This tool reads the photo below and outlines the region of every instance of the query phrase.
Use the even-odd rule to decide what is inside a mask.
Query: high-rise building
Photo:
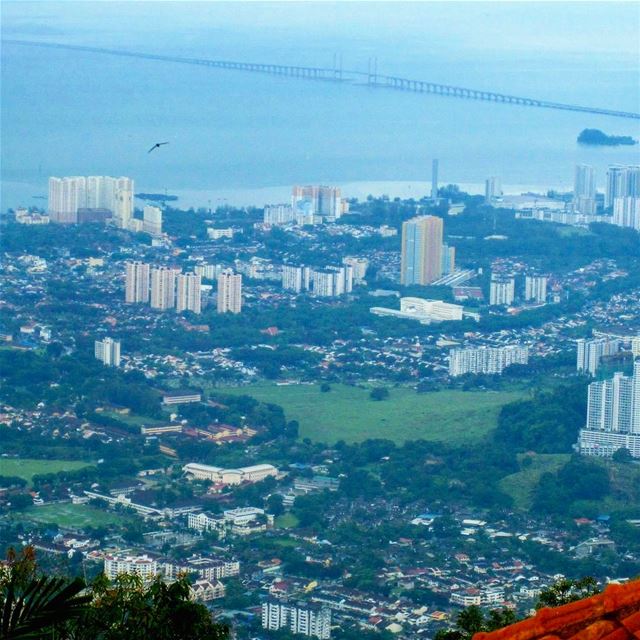
[[[149,265],[141,262],[126,262],[125,289],[125,302],[130,303],[149,303],[149,287],[150,269]]]
[[[517,345],[509,345],[502,347],[488,347],[452,349],[449,354],[449,375],[453,377],[468,374],[501,374],[504,369],[513,364],[528,364],[528,347]]]
[[[95,358],[101,361],[106,366],[119,367],[121,361],[120,350],[121,344],[119,340],[114,340],[109,337],[107,337],[100,341],[96,340],[94,343],[94,350]]]
[[[328,266],[323,269],[312,269],[311,276],[313,295],[317,297],[336,297],[351,292],[353,287],[353,269],[349,264],[342,266]]]
[[[358,283],[361,283],[365,281],[366,275],[369,265],[369,261],[367,258],[355,257],[346,257],[342,259],[343,265],[351,266],[353,273],[353,280]]]
[[[592,215],[596,213],[596,184],[595,171],[592,166],[580,164],[576,166],[574,181],[573,201],[574,209],[578,212],[584,214]]]
[[[605,197],[605,207],[612,207],[616,198],[624,198],[628,197],[635,198],[640,197],[640,166],[631,166],[613,165],[608,167]]]
[[[77,176],[60,178],[54,177],[49,178],[49,197],[48,208],[52,221],[66,223],[74,223],[78,222],[77,214],[79,209],[90,209],[95,210],[106,209],[112,212],[115,223],[124,228],[128,228],[128,224],[133,214],[133,204],[134,184],[132,179],[125,177],[116,178],[108,176]]]
[[[613,202],[613,224],[618,226],[631,228],[640,231],[640,197],[631,197],[616,197]]]
[[[491,176],[485,180],[485,201],[488,205],[493,203],[502,196],[502,191],[500,178],[495,176]]]
[[[77,212],[79,208],[86,208],[87,199],[86,194],[86,178],[81,176],[59,178],[55,177],[49,178],[49,187],[48,210],[51,221],[60,223],[71,224],[77,223]]]
[[[442,275],[447,275],[453,273],[455,270],[455,258],[456,252],[455,247],[443,244],[442,255],[442,268],[441,266]]]
[[[223,266],[219,264],[215,265],[211,264],[203,263],[194,267],[194,272],[202,278],[209,280],[216,280],[219,274],[224,270]]]
[[[442,276],[443,228],[443,221],[441,217],[427,215],[416,217],[404,222],[402,226],[401,271],[401,285],[428,285]]]
[[[603,357],[617,354],[620,350],[622,340],[604,337],[589,340],[583,339],[577,339],[577,355],[576,368],[578,372],[587,373],[594,377]]]
[[[515,298],[515,279],[511,276],[506,276],[492,275],[490,286],[490,306],[507,306],[512,304]]]
[[[634,358],[639,358],[640,356],[640,335],[631,338],[631,348],[632,354]]]
[[[279,204],[277,205],[269,205],[264,207],[263,216],[263,221],[265,224],[276,225],[285,225],[296,221],[296,213],[294,209],[291,205],[283,204]]]
[[[299,293],[310,289],[311,279],[311,269],[306,266],[300,266],[285,264],[282,267],[282,285],[283,289],[292,291]]]
[[[146,205],[143,210],[143,231],[153,236],[158,236],[162,235],[162,211],[158,207]]]
[[[262,628],[270,630],[276,630],[288,628],[291,633],[314,637],[320,640],[329,640],[331,633],[331,612],[329,608],[301,602],[295,603],[273,599],[263,603],[262,608]]]
[[[321,216],[332,220],[336,220],[341,217],[343,210],[343,204],[341,196],[341,189],[337,187],[319,186],[294,186],[292,190],[292,195],[291,204],[294,211],[302,210],[314,216]]]
[[[154,308],[164,310],[175,307],[175,289],[176,269],[165,267],[155,267],[151,269],[151,274],[150,278],[151,282],[151,307]]]
[[[176,311],[179,313],[185,311],[191,311],[196,314],[201,314],[201,276],[194,273],[178,274],[176,278]]]
[[[438,159],[433,159],[432,163],[431,184],[431,199],[435,201],[438,197],[438,175],[439,163]]]
[[[218,313],[240,313],[242,306],[242,275],[236,274],[231,269],[227,269],[218,275],[217,304],[217,309]]]
[[[589,384],[586,426],[580,433],[578,444],[582,454],[608,457],[621,448],[627,448],[635,458],[640,458],[640,360],[635,360],[633,374],[630,378],[617,371],[611,379]]]
[[[547,276],[539,275],[525,275],[525,300],[530,301],[532,300],[538,303],[542,303],[546,302],[547,296]]]

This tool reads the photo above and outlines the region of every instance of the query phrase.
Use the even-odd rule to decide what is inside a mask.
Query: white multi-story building
[[[152,308],[164,310],[175,307],[175,291],[176,269],[165,267],[155,267],[151,269],[150,279],[151,283],[151,290],[150,299]]]
[[[283,204],[278,204],[276,205],[271,205],[265,206],[263,214],[263,220],[264,224],[275,225],[284,225],[294,223],[296,220],[296,213],[291,205]]]
[[[201,263],[194,267],[194,272],[200,276],[204,279],[211,280],[216,280],[219,274],[224,270],[223,266],[219,264],[215,265],[205,263]]]
[[[631,338],[631,349],[633,357],[636,358],[640,357],[640,335]]]
[[[488,204],[492,204],[497,200],[502,197],[502,191],[500,178],[493,176],[485,180],[485,202]]]
[[[231,269],[227,269],[218,274],[217,305],[217,313],[240,313],[242,306],[242,275],[236,274]]]
[[[470,373],[475,374],[501,374],[504,369],[513,364],[528,364],[528,346],[510,345],[502,347],[487,347],[456,349],[452,349],[449,354],[449,375],[454,377]]]
[[[588,165],[577,165],[575,171],[573,199],[574,210],[582,214],[592,215],[596,213],[596,184],[595,171],[593,167]]]
[[[635,360],[633,374],[630,378],[617,371],[610,380],[594,382],[589,385],[587,412],[587,421],[584,429],[580,431],[578,444],[580,452],[586,455],[609,457],[619,449],[626,448],[630,451],[633,457],[640,458],[640,360]]]
[[[51,221],[54,222],[72,224],[77,222],[77,212],[79,208],[86,208],[86,178],[82,176],[73,176],[60,178],[54,177],[49,178],[48,212]]]
[[[490,284],[490,305],[493,306],[511,305],[515,298],[515,279],[512,277],[501,277],[493,275]]]
[[[311,271],[309,267],[305,266],[299,266],[284,264],[282,267],[282,285],[283,289],[293,291],[297,293],[309,290],[311,282]]]
[[[276,477],[278,474],[278,469],[270,464],[261,464],[229,469],[196,463],[188,463],[182,468],[188,478],[198,480],[209,480],[213,483],[227,485],[238,485],[244,483],[254,483],[259,482],[268,477]]]
[[[157,560],[145,555],[136,556],[128,555],[107,555],[104,559],[104,572],[107,577],[112,580],[121,574],[136,574],[146,581],[153,580],[160,572]]]
[[[400,301],[400,310],[383,307],[372,307],[369,311],[375,315],[384,316],[391,316],[406,319],[417,320],[424,324],[430,324],[434,322],[451,321],[459,321],[463,319],[463,307],[460,305],[453,304],[438,300],[433,300],[410,297],[403,297]]]
[[[147,233],[153,236],[162,236],[162,210],[158,207],[146,205],[143,210],[143,232]]]
[[[227,228],[213,228],[211,227],[207,229],[207,234],[210,240],[217,240],[223,238],[233,238],[235,230],[231,227]]]
[[[190,274],[178,274],[176,278],[176,311],[179,313],[185,311],[191,311],[196,314],[201,314],[201,276],[189,273]]]
[[[547,296],[547,286],[548,280],[547,276],[537,275],[525,275],[525,300],[530,301],[532,300],[538,303],[542,303],[546,302]]]
[[[126,263],[125,286],[125,302],[130,303],[149,303],[149,290],[150,266],[144,263],[135,261]]]
[[[181,561],[169,560],[159,563],[159,568],[165,577],[173,580],[178,578],[180,574],[195,574],[199,579],[206,580],[218,580],[239,575],[240,571],[240,563],[236,560],[223,560],[212,558],[195,556]],[[194,514],[188,514],[189,522]]]
[[[303,211],[306,215],[323,217],[332,220],[336,220],[342,216],[344,206],[342,201],[340,188],[324,186],[294,186],[292,190],[291,206],[294,211]]]
[[[361,283],[365,281],[367,272],[369,265],[369,261],[367,258],[355,257],[346,257],[342,260],[343,264],[351,267],[353,272],[353,280],[357,283]]]
[[[613,165],[609,167],[607,174],[607,181],[605,197],[605,207],[612,207],[616,198],[623,198],[630,197],[635,198],[640,197],[640,166],[631,166]]]
[[[293,633],[326,640],[330,638],[331,632],[331,610],[327,607],[322,607],[306,603],[299,602],[294,604],[284,601],[270,600],[262,604],[262,628],[272,630],[287,628]]]
[[[94,348],[95,358],[101,361],[106,366],[120,367],[121,357],[120,352],[121,344],[119,340],[114,340],[109,337],[107,337],[100,341],[96,340],[94,343]]]
[[[617,354],[620,350],[622,344],[621,340],[614,338],[603,337],[589,340],[583,339],[577,339],[577,354],[576,369],[578,372],[587,373],[594,377],[603,357]]]
[[[613,202],[613,216],[612,220],[615,225],[622,227],[632,228],[636,230],[640,231],[640,197],[616,197]]]
[[[332,266],[328,266],[324,269],[315,269],[311,271],[312,288],[313,294],[318,297],[336,297],[352,291],[353,287],[353,268],[349,265],[345,265],[340,267]]]

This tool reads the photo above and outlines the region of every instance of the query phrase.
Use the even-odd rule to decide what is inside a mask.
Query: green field
[[[56,524],[62,527],[75,528],[83,528],[88,526],[99,527],[114,524],[122,525],[132,518],[112,512],[100,509],[84,504],[62,503],[29,508],[21,513],[21,517],[42,524]]]
[[[30,482],[33,476],[38,474],[55,473],[63,471],[75,470],[89,465],[90,463],[79,461],[57,460],[21,459],[11,458],[0,458],[0,476],[15,476],[20,477]]]
[[[298,420],[300,427],[300,437],[320,442],[333,443],[337,441],[356,442],[374,438],[386,438],[398,442],[419,439],[460,443],[480,438],[495,426],[498,413],[502,405],[527,396],[525,391],[476,392],[446,391],[418,394],[415,390],[405,387],[391,388],[389,398],[383,401],[374,401],[369,398],[369,390],[335,383],[327,394],[320,392],[319,385],[293,385],[281,386],[261,383],[240,388],[216,389],[223,393],[250,395],[260,401],[274,403],[283,407],[288,420]]]
[[[275,527],[281,529],[295,528],[298,524],[298,518],[292,513],[286,513],[279,516],[275,519]]]
[[[541,477],[544,473],[556,473],[562,466],[568,462],[571,454],[537,454],[531,458],[532,464],[518,472],[505,477],[500,482],[500,486],[502,490],[513,498],[516,507],[527,510],[531,507],[532,499],[532,492]]]
[[[105,416],[131,426],[151,426],[163,424],[163,421],[145,416],[139,416],[141,415],[119,413],[114,411],[102,411],[101,415]]]

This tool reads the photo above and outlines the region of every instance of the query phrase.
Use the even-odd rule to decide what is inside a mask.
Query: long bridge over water
[[[55,43],[47,43],[27,40],[3,39],[2,43],[18,45],[72,50],[100,54],[129,57],[175,63],[206,66],[215,68],[258,73],[321,81],[363,84],[370,87],[406,91],[505,104],[580,112],[630,119],[640,119],[640,113],[554,102],[493,92],[380,74],[370,68],[367,72],[331,67],[316,67],[244,62],[182,57],[105,48]]]

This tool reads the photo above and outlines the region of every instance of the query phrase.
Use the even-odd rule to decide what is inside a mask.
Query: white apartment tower
[[[316,606],[301,602],[295,604],[284,601],[270,600],[262,604],[262,628],[272,630],[287,628],[293,633],[317,638],[321,640],[329,640],[331,632],[331,612],[329,608]]]
[[[594,377],[603,357],[617,354],[620,350],[621,344],[620,340],[603,337],[589,340],[581,339],[577,339],[577,353],[576,370],[579,372],[587,373]]]
[[[494,306],[503,305],[510,305],[513,303],[515,296],[515,281],[513,277],[502,277],[493,275],[490,284],[490,305]]]
[[[611,379],[599,382],[594,382],[589,385],[587,412],[587,422],[584,429],[580,431],[578,446],[582,454],[608,457],[621,448],[627,448],[633,457],[640,458],[640,360],[635,360],[633,374],[630,378],[617,371]]]
[[[48,210],[51,221],[61,223],[72,224],[77,222],[77,212],[79,208],[85,208],[87,200],[86,195],[86,178],[81,176],[59,178],[55,177],[49,178]]]
[[[284,264],[282,267],[282,285],[283,289],[298,293],[309,290],[311,279],[311,271],[309,267],[305,266],[299,266]]]
[[[196,314],[201,314],[201,275],[190,274],[178,274],[176,280],[176,311],[179,313],[185,311],[191,311]]]
[[[613,224],[618,226],[632,228],[640,232],[640,197],[628,197],[616,197],[613,201]]]
[[[595,170],[591,165],[576,165],[575,171],[573,201],[574,209],[578,212],[583,214],[592,215],[596,213],[596,187]]]
[[[490,205],[502,196],[501,182],[499,177],[493,176],[485,180],[485,202]]]
[[[149,265],[141,262],[127,262],[126,266],[125,287],[125,303],[149,303],[149,287],[150,269]]]
[[[449,375],[453,377],[468,374],[501,374],[504,369],[513,364],[528,364],[528,347],[517,345],[510,345],[503,347],[487,347],[456,349],[449,350]]]
[[[151,274],[150,278],[151,282],[151,307],[157,309],[163,310],[175,307],[175,288],[176,270],[166,267],[156,267],[151,269]]]
[[[296,221],[296,213],[291,205],[283,204],[279,204],[275,205],[269,205],[264,207],[263,216],[263,221],[265,224],[276,225],[285,225]]]
[[[534,275],[525,275],[525,300],[530,301],[534,301],[538,303],[542,303],[546,302],[547,296],[547,282],[548,280],[546,276]]]
[[[162,211],[158,207],[146,205],[143,210],[143,231],[153,236],[162,236]]]
[[[236,274],[231,269],[227,269],[218,275],[217,304],[217,309],[218,313],[240,313],[242,306],[242,275]]]
[[[101,361],[106,366],[119,367],[121,362],[120,349],[121,346],[120,341],[107,337],[100,341],[96,340],[94,343],[94,350],[95,358]]]
[[[640,197],[640,166],[631,166],[613,165],[608,168],[605,198],[605,207],[612,207],[616,198],[623,198],[630,197],[635,198]]]

